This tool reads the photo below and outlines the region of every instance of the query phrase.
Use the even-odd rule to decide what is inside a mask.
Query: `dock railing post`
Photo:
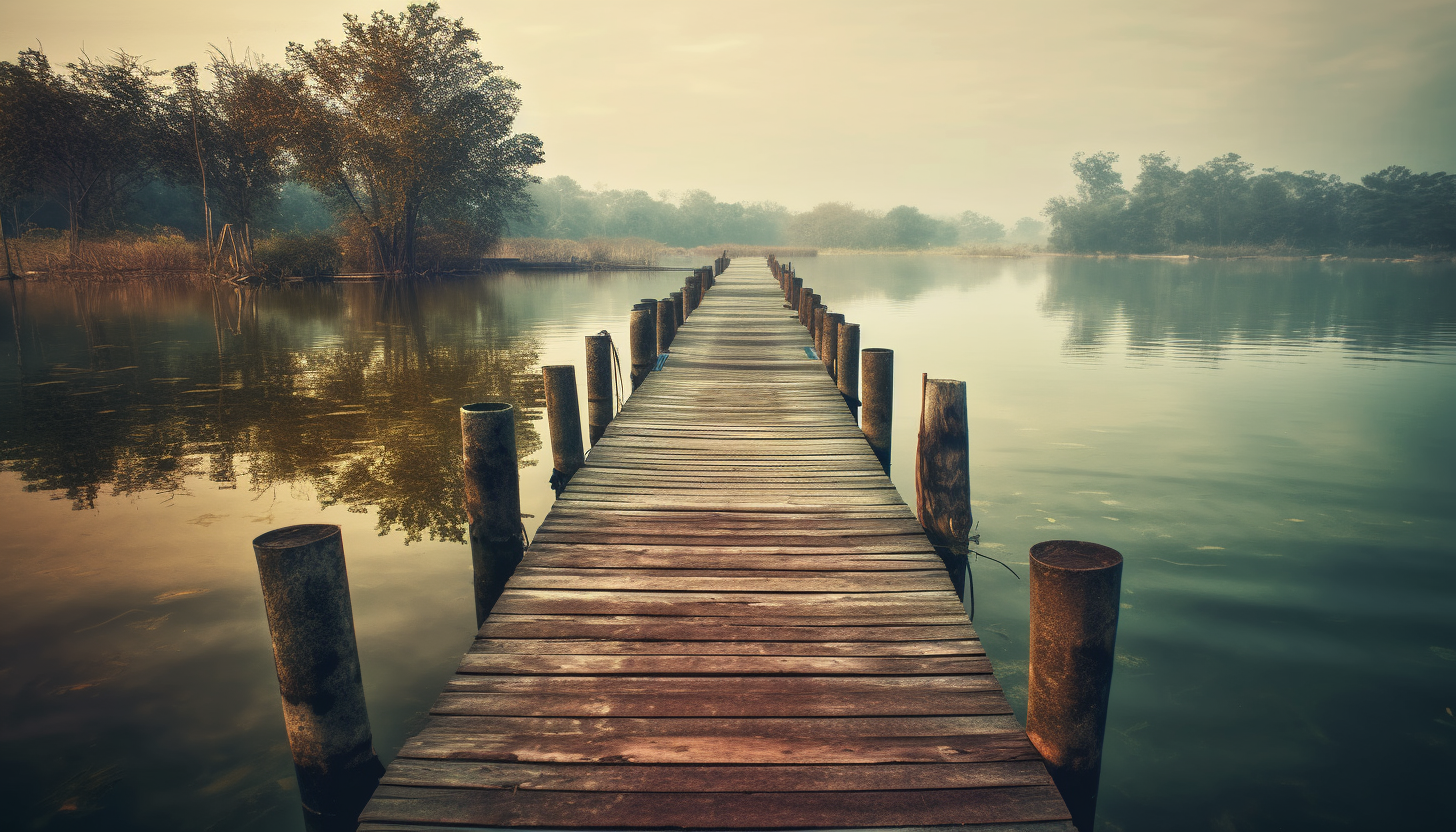
[[[969,534],[972,522],[969,479],[968,421],[965,381],[922,378],[922,404],[918,436],[915,478],[917,517],[945,564],[958,596],[964,601],[968,559]]]
[[[1090,832],[1094,825],[1102,751],[1113,670],[1123,556],[1118,551],[1094,543],[1058,540],[1039,543],[1030,549],[1030,643],[1028,677],[1027,734],[1039,752],[1070,811],[1075,829]]]
[[[844,323],[845,317],[842,313],[826,313],[821,340],[823,344],[823,350],[822,357],[827,371],[832,378],[837,378],[837,363],[839,348],[840,327]]]
[[[524,546],[520,512],[520,500],[514,408],[506,402],[482,402],[461,406],[461,415],[464,479],[464,499],[472,557],[477,628],[481,626],[522,558]]]
[[[684,293],[685,306],[684,311],[685,319],[689,318],[701,302],[702,294],[702,274],[694,274],[687,277]]]
[[[863,433],[888,476],[891,469],[891,441],[893,414],[893,350],[884,348],[864,348],[861,353],[861,424]]]
[[[642,308],[635,308],[631,311],[629,332],[631,369],[631,385],[634,392],[652,369],[656,360],[655,343],[656,335],[653,323],[653,313],[647,310],[643,304],[639,304]]]
[[[546,406],[554,468],[550,480],[552,488],[558,495],[565,489],[571,478],[584,464],[584,453],[574,365],[549,365],[542,368]]]
[[[838,326],[837,351],[835,366],[837,386],[850,410],[852,417],[857,415],[860,403],[859,392],[860,364],[860,330],[858,324],[842,323]]]
[[[277,528],[253,540],[272,642],[286,728],[307,824],[318,829],[352,829],[385,770],[375,754],[365,700],[340,529],[337,525],[307,524]]]
[[[593,447],[604,433],[613,416],[612,342],[609,332],[603,331],[598,334],[585,336],[586,354],[586,378],[588,409],[588,441]]]
[[[675,308],[671,298],[658,301],[657,314],[656,348],[659,354],[668,352],[675,332]]]

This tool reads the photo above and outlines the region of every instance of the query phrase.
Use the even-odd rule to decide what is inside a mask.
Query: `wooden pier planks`
[[[929,828],[981,824],[1004,832],[1070,830],[1069,813],[1008,705],[939,559],[869,448],[823,365],[804,353],[812,339],[787,309],[763,262],[738,262],[725,272],[678,333],[667,362],[633,394],[543,522],[515,575],[420,732],[402,748],[362,816],[362,829],[377,832],[453,828]]]

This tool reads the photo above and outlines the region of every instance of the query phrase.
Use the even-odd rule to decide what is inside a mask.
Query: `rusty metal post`
[[[656,358],[655,345],[655,331],[653,323],[653,313],[645,308],[636,308],[631,312],[629,334],[631,359],[631,380],[632,390],[636,390],[655,365]]]
[[[1030,652],[1029,656],[1027,734],[1043,758],[1072,815],[1073,825],[1083,832],[1093,830],[1100,775],[1100,765],[1113,670],[1123,556],[1118,551],[1092,542],[1057,540],[1037,544],[1030,549]]]
[[[253,541],[278,674],[284,718],[306,820],[325,828],[352,828],[384,770],[374,750],[365,700],[340,529],[337,525],[309,524],[283,527],[261,535]]]
[[[588,409],[588,443],[594,446],[604,433],[613,416],[612,340],[609,332],[603,331],[598,334],[585,336],[586,352],[586,378]]]
[[[558,495],[565,489],[571,478],[584,463],[584,453],[574,365],[549,365],[542,368],[547,413],[554,469],[549,480],[553,489]]]
[[[675,316],[675,327],[681,327],[685,320],[685,304],[683,291],[676,291],[670,293],[669,297],[672,298]]]
[[[917,517],[946,566],[959,597],[964,599],[970,529],[973,522],[970,501],[968,423],[965,381],[929,379],[922,377],[922,402],[917,447],[915,484]]]
[[[858,324],[842,323],[838,326],[837,351],[835,366],[837,386],[851,412],[852,417],[857,415],[860,403],[859,396],[860,352],[860,330]]]
[[[669,352],[670,347],[674,332],[675,309],[671,298],[658,301],[657,315],[656,348],[659,354]]]
[[[891,469],[891,442],[893,407],[893,350],[881,348],[864,348],[861,354],[862,430],[888,476]]]
[[[472,556],[477,627],[482,625],[522,557],[524,546],[520,510],[519,480],[514,409],[508,402],[484,402],[464,405],[460,410],[464,469],[464,498]]]
[[[824,330],[821,337],[824,349],[822,355],[826,369],[832,378],[837,378],[837,363],[839,348],[840,327],[844,323],[845,317],[842,313],[826,313],[824,323]]]

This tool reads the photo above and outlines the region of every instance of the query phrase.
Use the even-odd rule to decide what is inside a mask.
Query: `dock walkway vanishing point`
[[[763,261],[735,261],[672,341],[671,357],[634,392],[553,507],[421,732],[404,745],[360,818],[369,832],[475,827],[760,829],[787,828],[892,828],[978,825],[1019,832],[1071,830],[1068,810],[1007,702],[942,563],[871,450],[822,363],[805,353],[812,339],[797,322]]]

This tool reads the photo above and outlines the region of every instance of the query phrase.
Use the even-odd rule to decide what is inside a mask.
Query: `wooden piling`
[[[859,396],[860,350],[860,329],[858,324],[848,323],[840,323],[838,327],[836,360],[835,365],[837,386],[852,414],[857,414],[860,403]]]
[[[656,357],[656,336],[653,320],[654,315],[643,306],[640,310],[635,307],[630,316],[629,336],[631,359],[631,383],[633,392],[637,389],[655,365]]]
[[[842,313],[826,313],[821,338],[823,345],[822,357],[827,371],[831,377],[836,377],[839,342],[840,326],[844,323],[845,317]]]
[[[272,641],[286,727],[306,819],[323,828],[339,828],[354,821],[370,797],[384,771],[372,745],[372,736],[365,701],[340,529],[337,525],[309,524],[281,527],[257,537],[253,542]]]
[[[481,626],[522,558],[524,546],[520,512],[519,480],[514,409],[508,402],[484,402],[464,405],[460,410],[464,471],[464,499],[472,557],[477,628]]]
[[[916,515],[946,566],[959,597],[964,598],[969,536],[972,521],[969,480],[968,420],[965,381],[930,379],[922,378],[922,403],[916,455]]]
[[[789,297],[788,302],[791,308],[797,312],[800,307],[800,303],[804,296],[802,279],[792,275],[789,279]]]
[[[609,333],[603,331],[598,334],[585,336],[586,350],[586,378],[588,409],[588,440],[590,445],[595,445],[605,431],[613,415],[612,339]]]
[[[1030,549],[1030,646],[1028,676],[1027,732],[1063,797],[1078,831],[1090,832],[1094,824],[1103,743],[1113,670],[1122,566],[1122,554],[1108,547],[1081,541],[1056,540],[1037,544]]]
[[[675,327],[681,327],[685,319],[685,304],[683,291],[676,291],[669,294],[673,302],[675,317]]]
[[[658,301],[657,316],[656,347],[659,354],[669,352],[672,339],[675,329],[675,308],[672,300],[669,298]]]
[[[684,298],[685,304],[684,313],[685,321],[696,309],[702,300],[702,278],[700,273],[688,276],[684,290]]]
[[[891,440],[893,417],[893,350],[882,348],[864,348],[861,354],[861,424],[863,433],[888,476],[891,468]]]
[[[809,324],[809,316],[812,311],[813,305],[813,290],[809,287],[800,287],[798,301],[795,307],[801,325],[807,328]]]
[[[552,488],[559,494],[565,489],[571,478],[584,463],[584,453],[574,365],[550,365],[542,368],[546,407],[553,459]]]
[[[827,307],[821,303],[815,303],[812,310],[812,316],[810,322],[810,332],[813,339],[816,354],[820,355],[822,361],[822,334],[824,322],[824,317],[828,312]]]

